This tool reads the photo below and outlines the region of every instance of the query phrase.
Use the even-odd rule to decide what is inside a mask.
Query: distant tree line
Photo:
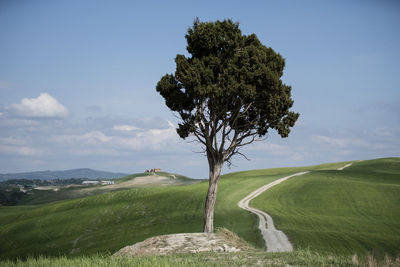
[[[20,200],[26,195],[26,193],[19,190],[19,188],[15,187],[7,187],[7,188],[3,186],[3,187],[0,188],[0,206],[13,206],[17,205]]]
[[[37,186],[63,186],[73,184],[82,184],[83,181],[88,180],[87,178],[69,178],[67,179],[54,179],[48,180],[32,179],[34,180],[28,179],[12,179],[0,182],[0,206],[13,206],[18,205],[21,200],[29,194],[25,190],[29,190],[33,189]],[[24,190],[21,190],[22,187]]]
[[[53,179],[49,180],[31,179],[12,179],[2,182],[0,182],[0,188],[2,184],[3,185],[14,185],[31,186],[35,185],[38,186],[48,186],[52,185],[55,186],[59,186],[73,184],[82,184],[83,181],[88,180],[88,178],[69,178],[67,179]],[[89,179],[92,180],[94,179]]]

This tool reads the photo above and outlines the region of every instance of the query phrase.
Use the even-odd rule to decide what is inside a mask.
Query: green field
[[[24,194],[17,200],[15,205],[32,205],[43,204],[62,200],[78,198],[108,193],[113,191],[126,190],[135,187],[154,187],[162,184],[156,182],[142,185],[129,185],[124,183],[135,180],[136,178],[145,177],[154,177],[154,175],[150,173],[138,173],[114,180],[116,185],[125,185],[121,187],[114,188],[114,185],[95,185],[85,186],[81,184],[75,184],[71,186],[50,186],[48,190],[38,189],[33,189]],[[162,172],[156,174],[163,177],[170,178],[171,183],[167,185],[165,184],[162,186],[172,186],[187,185],[197,183],[201,181],[193,179],[180,175]],[[0,192],[7,193],[7,187],[0,187]],[[19,191],[18,186],[15,190]],[[57,187],[57,191],[53,189]]]
[[[208,183],[204,182],[185,186],[137,188],[103,194],[82,198],[67,200],[32,206],[0,207],[0,238],[5,241],[0,244],[0,258],[6,258],[24,257],[30,255],[84,255],[107,252],[112,253],[123,247],[156,235],[183,232],[200,232],[202,228],[203,207]],[[255,189],[284,175],[303,170],[305,168],[281,168],[243,172],[226,175],[221,178],[216,208],[215,223],[216,227],[225,227],[236,233],[247,241],[261,248],[264,242],[258,232],[256,217],[238,207],[237,202]],[[343,165],[343,163],[318,166],[313,168],[329,168]]]
[[[357,162],[341,171],[335,170],[314,171],[308,174],[291,179],[265,192],[251,202],[252,206],[267,212],[273,217],[278,227],[286,233],[297,248],[308,248],[319,251],[328,251],[344,254],[373,252],[379,254],[389,253],[397,256],[400,252],[400,158],[388,158],[376,160]]]
[[[293,173],[306,170],[314,170],[310,175],[293,178],[266,192],[252,202],[252,205],[267,211],[275,218],[277,228],[287,231],[296,248],[300,248],[299,253],[308,247],[313,251],[346,255],[350,252],[366,253],[380,247],[382,251],[394,254],[399,252],[399,223],[395,220],[399,218],[399,158],[356,163],[344,171],[333,171],[347,162],[305,167],[246,171],[224,175],[220,181],[215,214],[215,226],[227,228],[258,248],[263,248],[263,242],[257,228],[258,222],[255,216],[237,206],[238,201],[254,190],[274,180]],[[4,260],[42,255],[46,257],[65,256],[71,258],[102,254],[110,255],[123,247],[143,240],[149,237],[164,234],[201,231],[204,201],[208,182],[180,186],[134,188],[86,197],[59,201],[44,204],[9,207],[0,207],[0,258]],[[359,186],[359,190],[342,191],[354,183]],[[337,228],[339,222],[346,222],[347,227]],[[379,182],[371,173],[381,174]],[[326,207],[332,207],[337,215],[333,215]],[[315,188],[321,194],[308,194]],[[394,161],[386,166],[381,162],[390,160]],[[310,180],[315,185],[311,187],[306,182]],[[367,217],[368,223],[362,223]],[[337,186],[330,190],[332,184]],[[307,207],[306,200],[311,201]],[[349,228],[352,234],[348,237]],[[348,198],[343,200],[342,194]],[[131,179],[127,177],[123,181]]]
[[[336,255],[323,254],[306,250],[302,250],[289,253],[266,253],[261,251],[249,252],[225,253],[206,252],[193,254],[179,254],[159,256],[119,257],[113,257],[107,254],[84,256],[71,258],[63,256],[54,258],[50,257],[39,257],[35,258],[31,257],[26,260],[10,261],[12,260],[0,261],[0,266],[9,267],[19,266],[28,267],[78,266],[82,267],[103,266],[111,267],[130,266],[150,267],[161,266],[185,267],[222,266],[286,266],[366,266],[398,266],[400,262],[392,258],[387,258],[383,260],[378,260],[371,257],[357,257],[355,261],[352,257]]]

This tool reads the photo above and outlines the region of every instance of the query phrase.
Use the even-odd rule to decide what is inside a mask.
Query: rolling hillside
[[[202,180],[191,179],[184,176],[164,172],[155,174],[149,173],[141,173],[130,175],[114,180],[115,184],[111,185],[97,185],[85,186],[81,184],[77,184],[61,186],[41,186],[31,190],[21,196],[16,205],[32,205],[43,204],[62,200],[78,198],[107,193],[120,190],[125,190],[130,188],[143,187],[166,186],[175,186],[192,184],[200,182]],[[0,197],[3,190],[0,185]]]
[[[96,170],[86,168],[77,169],[58,171],[40,171],[32,172],[16,173],[0,174],[0,181],[11,179],[39,179],[43,180],[50,179],[61,179],[76,178],[99,179],[103,179],[120,178],[128,175],[129,174],[109,172]]]
[[[56,256],[63,255],[72,256],[93,255],[99,253],[113,253],[123,247],[156,235],[186,232],[201,232],[203,209],[208,182],[204,182],[179,186],[155,186],[139,187],[97,195],[32,206],[0,207],[0,249],[0,259],[10,259],[38,255]],[[341,215],[345,222],[357,223],[352,228],[362,227],[350,237],[354,242],[335,244],[346,247],[339,251],[345,254],[353,250],[363,254],[375,248],[368,247],[364,232],[370,229],[351,217],[348,211],[355,210],[367,218],[374,218],[376,211],[381,209],[380,205],[386,205],[381,214],[383,228],[386,233],[375,245],[380,246],[381,242],[387,243],[385,250],[392,253],[399,249],[390,241],[398,235],[399,225],[393,220],[399,217],[398,208],[393,206],[399,201],[399,174],[391,170],[376,187],[375,180],[368,170],[376,170],[383,166],[379,163],[374,167],[375,161],[359,162],[341,172],[333,171],[347,163],[338,163],[307,167],[258,170],[228,174],[223,176],[220,181],[215,218],[215,227],[225,227],[257,247],[262,248],[263,242],[257,228],[256,217],[236,206],[238,201],[254,190],[282,176],[305,170],[314,170],[312,174],[285,182],[296,190],[297,194],[285,192],[284,187],[279,186],[279,190],[284,196],[270,197],[268,191],[253,201],[254,205],[271,213],[276,221],[277,228],[286,229],[296,247],[304,247],[299,238],[310,233],[308,244],[310,248],[322,251],[332,249],[327,243],[332,243],[330,239],[320,239],[316,238],[320,233],[313,234],[311,230],[305,230],[304,226],[310,223],[288,224],[287,216],[301,219],[309,208],[305,206],[301,211],[302,201],[298,206],[293,204],[304,198],[306,190],[310,190],[307,186],[297,187],[296,182],[315,178],[330,184],[335,183],[335,177],[341,177],[342,182],[349,180],[368,186],[371,182],[379,192],[392,188],[389,194],[376,193],[368,194],[361,198],[361,194],[349,190],[347,194],[352,201],[347,200],[344,205],[339,198],[328,198],[327,203],[339,211],[344,211]],[[326,216],[329,223],[324,225],[324,231],[340,238],[347,235],[347,228],[335,228],[334,222],[330,222],[330,216],[314,214],[308,220],[317,221]],[[369,203],[368,208],[357,210],[363,202]],[[299,210],[293,209],[289,212],[285,211],[289,206],[296,206]],[[384,166],[380,174],[387,172],[388,168]],[[288,206],[283,206],[283,199],[287,199]],[[375,224],[379,225],[379,220],[375,220]],[[120,183],[126,182],[125,177]],[[399,165],[395,163],[393,169]],[[318,186],[323,189],[327,186]],[[375,202],[376,207],[371,209]]]
[[[341,171],[337,170],[314,171],[306,175],[300,176],[295,179],[291,179],[269,190],[251,202],[252,206],[267,212],[273,217],[280,229],[289,235],[296,248],[309,248],[313,250],[350,254],[355,252],[372,251],[378,254],[388,253],[394,255],[400,254],[400,158],[387,158],[382,159],[357,162]]]

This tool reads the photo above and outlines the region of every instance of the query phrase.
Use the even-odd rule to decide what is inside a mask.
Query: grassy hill
[[[16,205],[31,205],[44,204],[57,201],[84,197],[107,193],[120,190],[125,190],[136,187],[174,186],[187,185],[200,182],[201,180],[192,179],[181,175],[172,174],[165,172],[163,172],[156,175],[151,173],[141,173],[129,175],[115,180],[115,185],[97,185],[85,186],[81,184],[80,185],[54,186],[48,186],[47,190],[45,185],[40,188],[31,190],[21,196]],[[6,188],[0,188],[0,193],[8,189]],[[138,183],[137,181],[141,179]]]
[[[63,255],[70,257],[108,253],[113,253],[123,247],[156,235],[185,232],[201,232],[203,209],[208,182],[204,181],[196,184],[164,187],[157,186],[134,188],[86,197],[66,200],[33,206],[0,207],[0,258],[5,259],[23,258],[32,255],[58,256]],[[257,247],[262,248],[263,242],[257,228],[258,221],[255,216],[237,206],[238,201],[254,190],[274,180],[293,173],[306,170],[315,170],[312,174],[287,181],[283,184],[291,185],[297,181],[306,181],[319,174],[320,181],[334,181],[331,175],[342,175],[342,181],[351,180],[363,184],[373,183],[374,178],[367,175],[364,182],[362,170],[367,174],[368,168],[375,170],[380,168],[371,167],[366,160],[340,172],[335,170],[348,162],[321,165],[309,167],[285,168],[240,172],[224,175],[220,181],[216,208],[215,227],[225,227]],[[311,237],[306,245],[299,240],[306,231],[301,223],[296,231],[295,224],[290,225],[285,216],[299,217],[283,210],[283,199],[287,199],[288,204],[293,204],[305,195],[303,190],[309,190],[305,187],[297,189],[298,196],[288,193],[279,185],[279,191],[287,197],[281,197],[272,191],[266,192],[254,201],[254,205],[271,213],[276,221],[277,227],[287,231],[296,246],[301,248],[306,246],[321,251],[332,248],[324,244],[332,241],[328,239],[317,239],[319,233],[314,234],[309,230]],[[346,205],[342,208],[337,206],[338,210],[351,210],[360,207],[352,203],[362,203],[366,201],[371,205],[375,204],[399,203],[399,194],[367,194],[362,199],[332,205]],[[393,222],[395,218],[400,218],[397,207],[387,206],[385,213],[392,213],[392,217],[384,216],[382,223],[392,229],[397,229],[392,236],[398,236],[399,225]],[[383,179],[390,188],[394,187],[394,193],[398,192],[398,173],[389,172]],[[329,229],[333,222],[327,224],[325,230],[333,235],[345,235],[336,228]],[[351,237],[364,245],[363,230],[367,227]],[[369,246],[354,246],[354,251],[367,252]],[[374,217],[374,213],[368,214],[369,209],[359,211],[367,218]],[[398,248],[390,243],[385,249],[392,252]],[[315,220],[321,219],[314,210]],[[388,170],[387,166],[383,168],[381,174]],[[389,237],[380,240],[391,242]],[[301,210],[296,210],[295,215],[301,214]],[[354,194],[354,198],[359,198],[361,194]],[[351,174],[351,178],[346,178],[346,173]],[[269,193],[273,193],[276,197],[269,197]],[[350,247],[356,244],[349,242]],[[122,183],[130,179],[118,181]],[[336,243],[339,247],[344,244]],[[326,188],[323,184],[320,188]]]
[[[82,169],[77,169],[58,171],[40,171],[32,172],[16,173],[0,174],[0,181],[4,180],[13,179],[42,179],[42,180],[59,178],[57,179],[81,178],[91,179],[106,178],[108,179],[113,178],[119,178],[128,175],[124,173],[118,173],[95,170],[87,168],[80,168]]]
[[[183,232],[198,232],[202,230],[202,220],[204,203],[208,182],[183,186],[136,188],[70,200],[32,206],[0,207],[0,239],[7,241],[0,243],[0,258],[12,258],[30,255],[77,255],[109,252],[113,252],[124,246],[129,245],[155,235]],[[226,175],[221,178],[216,209],[215,226],[224,226],[255,245],[262,246],[263,242],[258,232],[256,217],[238,207],[237,202],[255,189],[284,175],[302,170],[305,168],[283,168],[279,169],[260,170],[236,173]],[[130,181],[129,177],[120,179],[120,183]],[[331,167],[331,165],[325,165],[313,168]]]
[[[11,261],[11,260],[0,261],[0,266],[8,267],[12,267],[16,266],[21,267],[37,267],[70,266],[88,267],[99,266],[116,267],[125,266],[146,267],[163,266],[186,267],[196,267],[213,266],[217,267],[226,266],[228,267],[237,266],[309,266],[313,267],[320,266],[399,266],[399,262],[392,258],[386,258],[383,262],[371,257],[360,257],[354,258],[338,255],[321,254],[307,250],[301,250],[289,253],[267,253],[260,251],[252,252],[220,253],[207,252],[191,254],[180,254],[156,256],[122,257],[113,257],[107,254],[91,255],[87,256],[73,257],[60,256],[55,258],[51,257],[32,257],[26,260]],[[380,263],[383,265],[376,265]]]
[[[369,251],[379,254],[389,253],[395,255],[400,253],[400,158],[387,158],[382,159],[357,162],[341,171],[335,170],[314,171],[308,174],[287,181],[267,191],[251,202],[252,206],[267,212],[273,217],[280,229],[287,233],[296,248],[308,248],[312,250],[351,254],[355,252],[361,253]]]

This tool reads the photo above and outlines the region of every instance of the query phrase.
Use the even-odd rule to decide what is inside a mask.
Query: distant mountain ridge
[[[39,179],[43,180],[54,179],[82,178],[95,179],[99,178],[103,179],[108,178],[121,178],[130,174],[109,172],[91,169],[89,168],[80,168],[78,169],[65,170],[59,171],[61,170],[52,171],[48,170],[44,171],[26,172],[20,173],[16,173],[0,174],[0,181],[3,181],[11,179]]]

